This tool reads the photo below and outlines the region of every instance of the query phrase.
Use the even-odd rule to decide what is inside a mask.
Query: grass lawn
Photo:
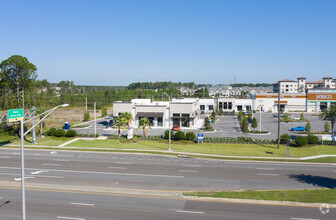
[[[50,137],[46,137],[44,138],[38,138],[36,139],[37,145],[48,146],[57,146],[66,142],[74,138],[68,138],[66,137],[62,138]],[[20,138],[18,137],[14,137],[16,138],[11,137],[11,139],[7,138],[8,139],[0,137],[0,142],[8,144],[19,145],[20,145]],[[26,136],[24,143],[26,145],[31,145],[32,139],[30,136]]]
[[[177,144],[172,144],[172,148],[174,151],[181,152],[195,153],[212,154],[230,156],[248,156],[271,157],[285,157],[286,153],[285,146],[281,146],[278,150],[276,145],[268,145],[246,144],[218,144],[214,143],[204,144]],[[121,143],[117,140],[95,140],[91,141],[79,140],[66,146],[73,147],[112,148],[121,149],[133,149],[156,150],[167,150],[169,144],[152,141],[141,141],[137,143]],[[336,146],[325,146],[319,146],[303,148],[291,148],[290,153],[291,157],[301,157],[324,154],[336,154]]]
[[[336,189],[318,189],[314,190],[281,190],[259,191],[255,191],[251,190],[238,192],[236,191],[231,191],[209,192],[192,192],[184,193],[185,196],[214,197],[217,198],[226,198],[249,199],[263,200],[280,201],[291,201],[295,202],[316,203],[327,203],[336,204]]]

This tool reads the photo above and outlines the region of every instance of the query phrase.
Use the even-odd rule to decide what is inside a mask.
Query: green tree
[[[310,133],[311,131],[311,126],[310,122],[307,122],[306,126],[304,127],[306,127],[306,131]]]
[[[250,113],[248,113],[248,122],[251,122],[252,120],[252,114]]]
[[[244,118],[242,121],[242,129],[244,133],[248,133],[249,131],[248,126],[248,122],[247,118]]]
[[[142,127],[143,131],[143,136],[146,137],[146,128],[149,127],[150,123],[149,119],[147,118],[141,118],[139,122],[139,126]]]
[[[334,131],[334,127],[336,114],[336,107],[334,106],[330,106],[330,108],[323,112],[321,116],[323,120],[324,119],[331,119],[331,133],[335,132]]]
[[[280,138],[280,143],[283,144],[287,144],[287,140],[290,140],[290,136],[287,134],[282,134]]]
[[[324,125],[324,131],[327,133],[331,132],[330,131],[330,124],[326,121]]]
[[[254,117],[253,116],[251,127],[253,128],[257,128],[258,126],[257,119]]]
[[[16,91],[17,106],[19,109],[20,105],[20,91],[22,91],[26,89],[30,89],[30,88],[35,81],[37,74],[35,73],[37,69],[35,65],[29,62],[27,58],[19,55],[14,55],[9,58],[8,59],[1,62],[0,67],[1,80],[10,81],[15,89]]]
[[[114,126],[118,129],[118,138],[120,141],[121,129],[121,128],[125,126],[125,119],[122,117],[118,117],[114,119],[113,122]]]
[[[121,118],[122,116],[124,118],[128,128],[130,128],[130,124],[133,120],[133,117],[131,113],[129,112],[124,112],[121,114]]]
[[[107,114],[107,108],[105,107],[103,108],[102,109],[101,116],[103,117],[107,116],[108,112]]]
[[[300,115],[300,120],[304,120],[304,114],[302,112]]]
[[[288,113],[285,113],[284,118],[285,121],[287,122],[289,119]]]
[[[238,120],[241,121],[243,116],[243,114],[241,110],[240,110],[238,114]]]
[[[90,119],[90,115],[89,111],[85,111],[84,114],[84,121],[89,121]]]

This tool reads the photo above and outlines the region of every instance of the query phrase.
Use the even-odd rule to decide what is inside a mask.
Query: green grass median
[[[336,189],[318,189],[310,190],[304,189],[306,190],[281,190],[259,191],[250,190],[244,191],[231,191],[209,192],[185,192],[184,195],[187,196],[209,197],[218,198],[222,198],[245,199],[265,200],[274,201],[289,201],[293,202],[316,203],[323,203],[336,204]]]

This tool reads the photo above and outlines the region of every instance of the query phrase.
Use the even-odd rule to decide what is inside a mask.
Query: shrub
[[[258,125],[257,120],[255,117],[253,117],[251,127],[253,128],[257,128]]]
[[[211,115],[214,119],[216,115],[216,112],[214,110]]]
[[[57,130],[56,128],[50,128],[47,133],[48,136],[55,136],[55,134]]]
[[[176,140],[181,140],[185,139],[185,133],[182,131],[178,131],[174,134],[176,135],[174,136]]]
[[[247,133],[249,131],[248,126],[248,121],[245,117],[242,121],[242,129],[244,133]]]
[[[309,121],[306,125],[306,130],[307,132],[311,132],[311,125]]]
[[[169,131],[171,130],[166,130],[164,134],[164,139],[169,139]],[[171,138],[175,137],[174,136],[174,132],[172,130],[171,132]]]
[[[290,136],[287,134],[282,134],[280,138],[280,144],[287,144],[287,139],[290,139]]]
[[[304,146],[308,144],[308,141],[306,137],[301,136],[297,136],[295,140],[295,145],[296,147],[300,147]]]
[[[242,116],[243,116],[241,109],[238,114],[238,120],[241,121],[242,120]]]
[[[318,144],[319,142],[319,140],[317,136],[310,134],[308,134],[307,138],[306,136],[308,143],[309,144]]]
[[[285,113],[284,118],[285,121],[287,122],[289,118],[288,113]]]
[[[327,133],[331,132],[330,131],[330,126],[329,122],[325,122],[324,127],[324,131]]]
[[[75,137],[77,134],[78,133],[74,130],[71,129],[67,131],[65,136],[68,137]]]
[[[210,125],[206,125],[204,129],[206,131],[214,131],[214,128]]]
[[[300,115],[300,120],[304,120],[304,114],[302,112]]]
[[[67,132],[63,129],[57,129],[54,136],[59,137],[64,137],[66,133]]]
[[[90,115],[89,111],[88,111],[84,113],[84,121],[89,121],[90,119]]]
[[[196,139],[196,135],[192,132],[187,132],[186,135],[186,139],[192,141],[194,141]]]

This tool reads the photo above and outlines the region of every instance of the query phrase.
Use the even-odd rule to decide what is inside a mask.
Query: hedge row
[[[205,137],[204,139],[204,143],[234,143],[251,144],[276,144],[276,140],[272,140],[264,139],[262,140],[258,139],[254,139],[247,137],[228,138],[227,138],[209,137]]]

